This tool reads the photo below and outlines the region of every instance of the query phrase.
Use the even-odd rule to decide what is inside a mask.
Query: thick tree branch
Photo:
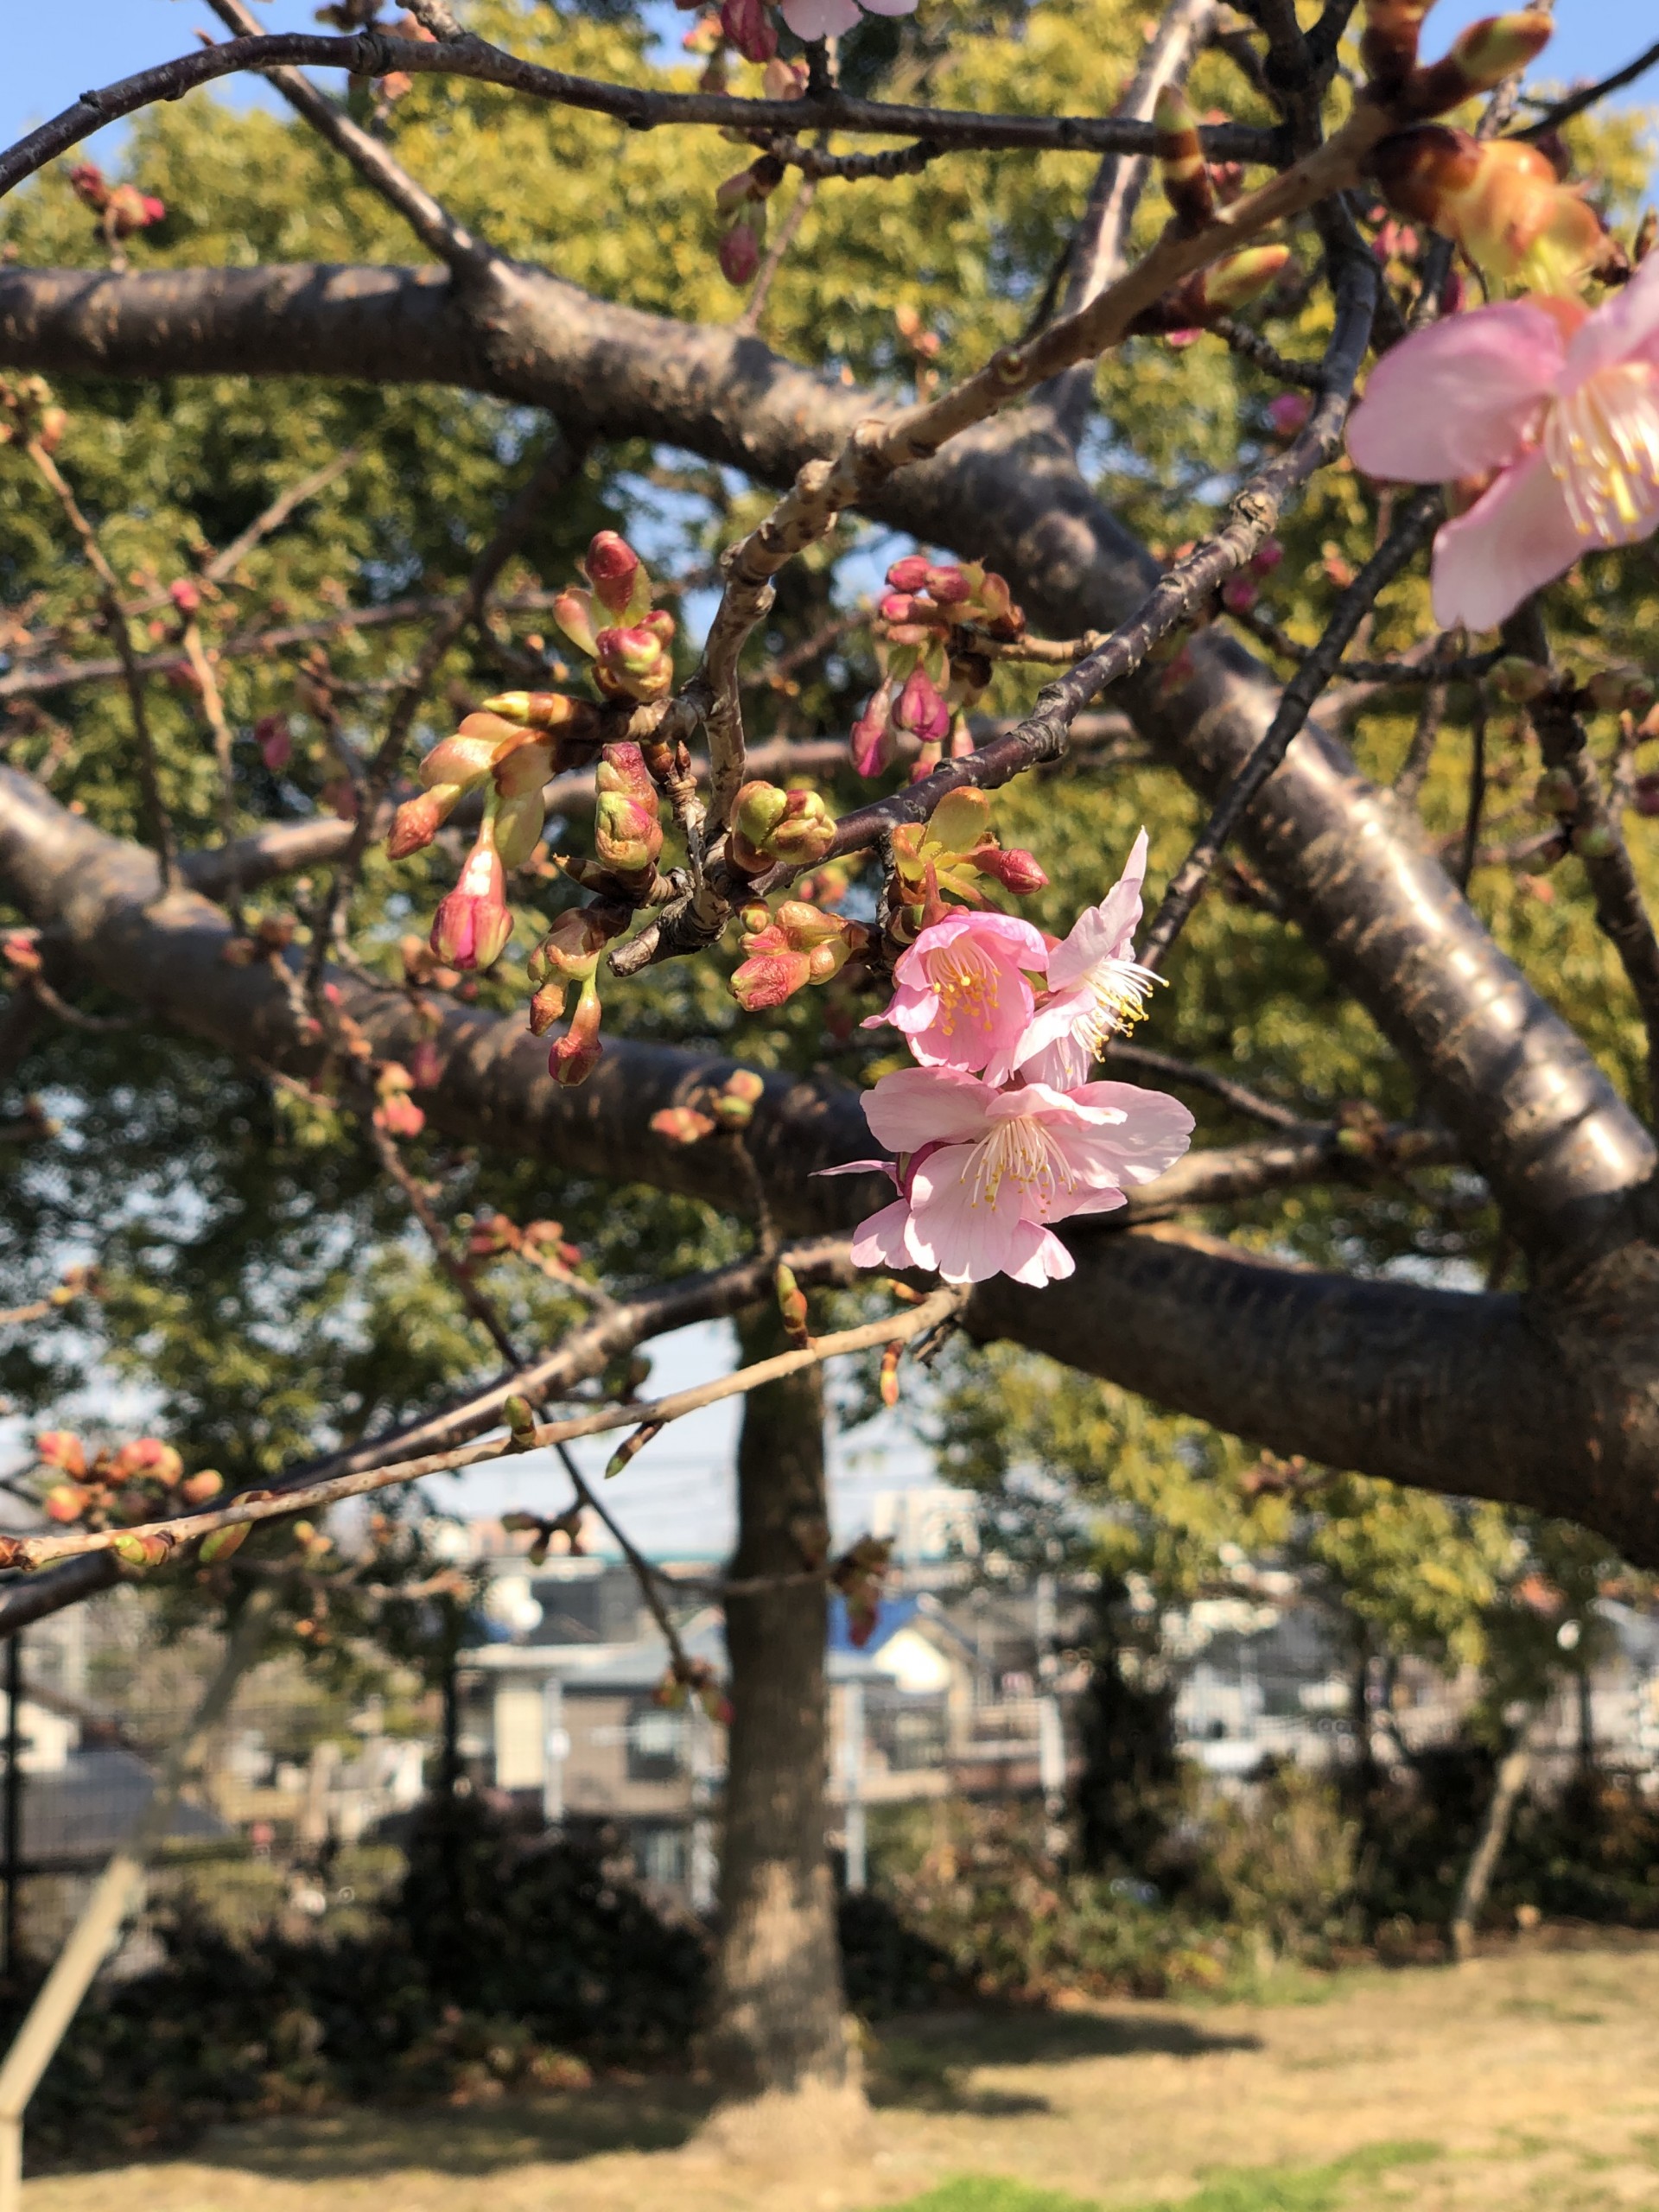
[[[609,306],[519,264],[482,315],[461,308],[442,274],[385,269],[172,271],[124,278],[80,272],[0,271],[0,359],[23,369],[148,377],[230,372],[389,378],[459,384],[550,409],[573,432],[660,439],[774,483],[789,481],[805,458],[835,451],[872,400],[779,359],[754,337]],[[1653,1166],[1652,1143],[1572,1031],[1505,959],[1389,799],[1359,777],[1347,752],[1316,720],[1297,739],[1245,820],[1243,840],[1291,914],[1418,1072],[1429,1105],[1457,1132],[1523,1236],[1537,1245],[1590,1239],[1617,1226]],[[1116,627],[1159,581],[1145,553],[1091,498],[1065,443],[1038,417],[999,420],[882,487],[869,501],[874,517],[1001,569],[1040,625],[1058,635]],[[1170,667],[1141,672],[1122,688],[1136,727],[1207,797],[1225,787],[1272,721],[1278,698],[1257,662],[1214,625]]]

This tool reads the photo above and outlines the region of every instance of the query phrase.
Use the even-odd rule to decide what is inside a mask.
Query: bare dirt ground
[[[1043,2016],[936,2018],[887,2033],[876,2066],[883,2101],[861,2141],[843,2113],[764,2114],[735,2141],[712,2142],[694,2088],[654,2084],[416,2115],[356,2111],[222,2129],[186,2158],[30,2183],[27,2212],[839,2212],[901,2203],[953,2175],[1007,2176],[1116,2211],[1193,2202],[1192,2212],[1599,2212],[1659,2206],[1659,1943],[1633,1940],[1565,1950],[1539,1943],[1456,1969],[1368,1972],[1317,1985],[1313,2002],[1268,2005],[1128,2005]]]

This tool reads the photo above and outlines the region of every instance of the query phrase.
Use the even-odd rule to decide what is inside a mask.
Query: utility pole
[[[863,1790],[865,1750],[865,1707],[863,1681],[854,1678],[844,1684],[842,1694],[842,1777],[844,1804],[845,1885],[849,1895],[862,1894],[868,1880],[867,1817]]]
[[[1045,1571],[1037,1577],[1034,1593],[1034,1635],[1038,1683],[1039,1777],[1045,1811],[1045,1850],[1051,1858],[1060,1859],[1065,1851],[1065,1752],[1063,1722],[1057,1690],[1058,1660],[1055,1648],[1057,1638],[1057,1582],[1053,1573]]]

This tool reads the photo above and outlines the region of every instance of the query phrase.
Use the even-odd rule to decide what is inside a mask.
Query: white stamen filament
[[[973,1184],[972,1205],[995,1205],[1003,1179],[1013,1179],[1021,1192],[1034,1198],[1037,1213],[1045,1219],[1058,1195],[1076,1188],[1077,1180],[1061,1149],[1043,1123],[1033,1117],[1025,1116],[1001,1122],[970,1149],[959,1180]]]
[[[1647,534],[1659,519],[1659,376],[1645,363],[1626,362],[1601,370],[1550,409],[1542,440],[1550,467],[1560,484],[1575,529],[1581,537],[1618,543]]]
[[[1166,979],[1130,960],[1109,959],[1100,963],[1089,978],[1094,1007],[1077,1024],[1077,1033],[1095,1058],[1100,1058],[1109,1038],[1129,1030],[1146,1015],[1154,984],[1163,983]]]

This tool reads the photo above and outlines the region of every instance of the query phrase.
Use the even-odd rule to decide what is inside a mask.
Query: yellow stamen
[[[1550,469],[1560,485],[1574,527],[1582,538],[1623,543],[1648,534],[1659,522],[1659,376],[1645,363],[1613,365],[1589,377],[1577,391],[1554,404],[1545,426],[1543,442]]]
[[[927,955],[927,977],[939,1001],[939,1025],[947,1036],[954,1036],[959,1027],[979,1031],[990,1024],[998,1005],[1001,976],[1000,969],[971,938],[963,938]]]
[[[995,1205],[1003,1179],[1011,1179],[1021,1192],[1034,1196],[1039,1217],[1046,1218],[1058,1195],[1075,1189],[1077,1181],[1062,1152],[1041,1122],[1024,1116],[999,1123],[990,1134],[974,1146],[964,1163],[959,1180],[973,1184],[972,1205]]]
[[[1110,1037],[1130,1031],[1147,1014],[1154,985],[1167,980],[1131,961],[1114,959],[1103,962],[1089,978],[1094,1005],[1077,1024],[1076,1033],[1088,1046],[1092,1057],[1100,1058]]]

